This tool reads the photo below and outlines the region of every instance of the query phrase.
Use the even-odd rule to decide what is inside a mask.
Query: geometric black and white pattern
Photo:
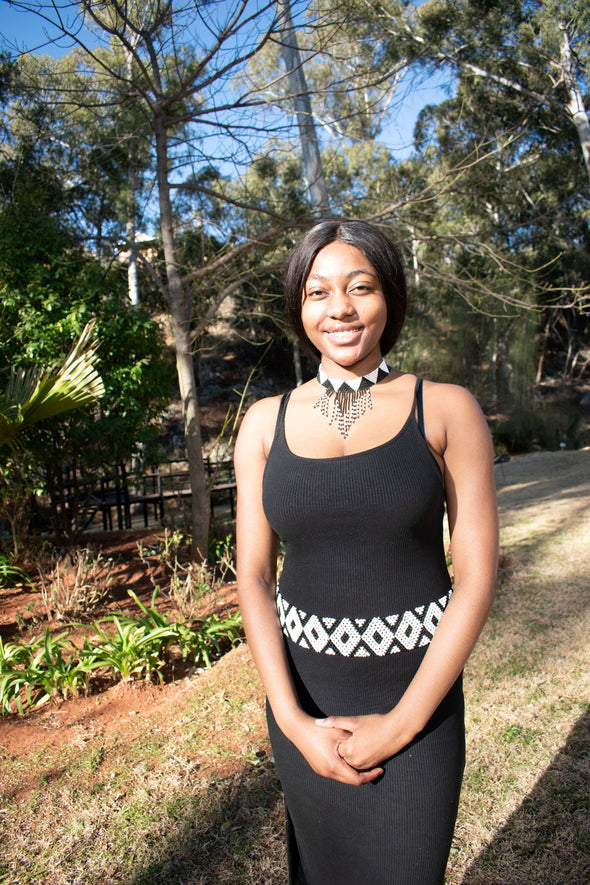
[[[418,648],[429,644],[452,594],[452,587],[447,594],[437,600],[399,614],[368,618],[342,618],[322,617],[303,611],[285,600],[277,588],[276,605],[283,633],[302,648],[307,648],[322,654],[355,657],[384,656]]]

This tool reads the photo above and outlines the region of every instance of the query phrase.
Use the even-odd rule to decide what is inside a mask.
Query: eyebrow
[[[349,280],[355,276],[362,274],[368,275],[376,279],[378,279],[376,274],[366,269],[358,269],[349,272],[344,279]],[[308,279],[326,280],[330,278],[325,276],[318,273],[310,273]]]

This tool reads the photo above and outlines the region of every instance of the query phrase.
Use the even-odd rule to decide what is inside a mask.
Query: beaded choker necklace
[[[335,420],[338,431],[343,438],[347,438],[350,427],[367,409],[372,409],[372,402],[370,388],[387,376],[392,370],[383,359],[377,368],[371,372],[356,378],[345,380],[329,378],[320,365],[317,375],[317,380],[326,389],[314,404],[314,408],[319,408],[322,415],[327,418],[330,426]]]

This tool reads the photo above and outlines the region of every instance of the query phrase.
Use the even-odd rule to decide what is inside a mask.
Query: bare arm
[[[474,399],[464,390],[446,385],[441,398],[445,413],[450,416],[441,426],[444,430],[441,448],[444,454],[444,475],[448,509],[454,577],[453,594],[420,667],[397,706],[387,715],[359,717],[328,717],[323,723],[328,727],[338,726],[351,732],[351,737],[340,746],[340,753],[351,765],[362,768],[377,764],[399,751],[422,730],[461,672],[488,616],[494,597],[496,577],[498,528],[493,467],[493,450],[485,419]]]
[[[237,572],[239,601],[249,646],[276,720],[283,733],[297,746],[317,773],[357,786],[379,775],[382,769],[360,773],[338,755],[338,744],[349,735],[340,728],[321,728],[301,708],[289,669],[275,602],[277,549],[278,539],[266,519],[262,504],[262,480],[278,407],[277,400],[268,399],[257,403],[245,416],[236,445],[235,466],[238,489],[237,506]]]

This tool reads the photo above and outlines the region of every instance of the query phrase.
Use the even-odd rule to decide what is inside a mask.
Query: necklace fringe
[[[326,389],[314,404],[314,408],[319,408],[322,415],[328,419],[329,426],[335,423],[338,431],[345,440],[353,423],[368,410],[372,408],[371,388],[390,373],[391,369],[383,359],[379,366],[373,371],[357,378],[348,380],[330,379],[320,365],[317,376],[317,381]]]

